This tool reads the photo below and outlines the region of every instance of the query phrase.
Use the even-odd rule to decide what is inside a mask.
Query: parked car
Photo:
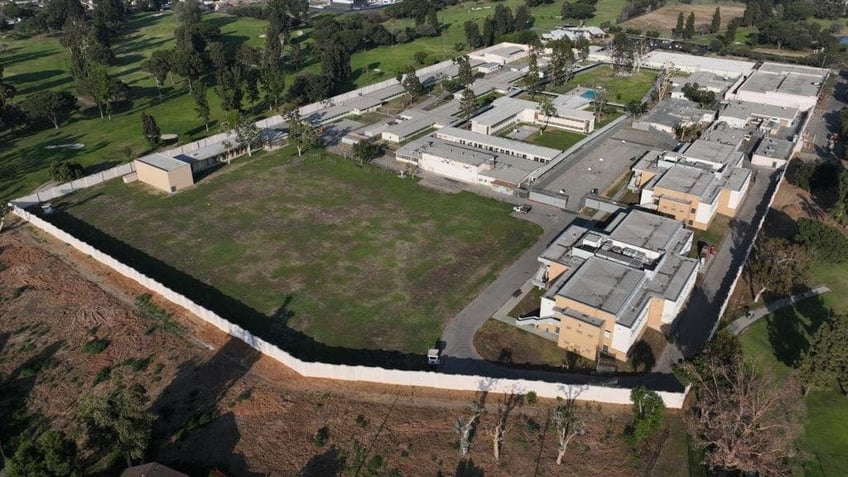
[[[528,205],[518,205],[520,206],[515,206],[513,207],[513,211],[519,213],[528,213],[532,208],[532,206]]]

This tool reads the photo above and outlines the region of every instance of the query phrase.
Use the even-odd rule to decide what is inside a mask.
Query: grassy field
[[[291,347],[308,345],[421,353],[433,345],[444,325],[507,264],[539,237],[538,226],[509,217],[509,205],[467,193],[452,195],[438,194],[376,167],[359,167],[339,157],[318,153],[299,159],[283,151],[228,166],[190,189],[167,198],[138,183],[127,186],[117,181],[69,197],[66,214],[57,214],[56,219],[85,238],[119,249],[113,253],[131,255],[127,259],[185,291],[226,316]],[[149,256],[123,250],[104,233]]]
[[[682,12],[686,18],[691,13],[695,14],[695,31],[708,30],[716,7],[720,8],[721,22],[720,31],[724,30],[731,19],[741,17],[745,9],[744,3],[737,4],[719,3],[705,3],[690,5],[668,5],[622,23],[623,26],[645,30],[656,30],[666,35],[671,35],[673,29],[675,28],[678,16]]]
[[[803,301],[792,307],[781,310],[754,324],[742,334],[740,338],[746,358],[754,362],[759,367],[780,377],[787,376],[793,372],[791,366],[808,345],[810,339],[829,309],[839,313],[848,312],[848,303],[844,299],[848,290],[848,279],[845,275],[844,268],[837,265],[823,264],[815,267],[813,276],[816,283],[825,283],[834,292]],[[805,476],[821,476],[848,475],[848,423],[848,401],[837,389],[829,391],[813,391],[805,398],[807,409],[805,432],[801,446],[811,457],[804,467]]]
[[[567,149],[586,137],[585,135],[552,128],[548,128],[544,133],[540,134],[538,133],[528,138],[527,142],[538,145],[563,150]]]
[[[478,353],[486,360],[517,365],[549,366],[559,368],[563,367],[567,357],[567,351],[560,348],[553,342],[494,319],[488,319],[476,333],[474,339],[474,345]]]
[[[625,104],[631,101],[640,101],[645,94],[649,91],[657,76],[653,71],[642,70],[630,77],[616,77],[611,66],[604,65],[576,74],[569,83],[558,88],[551,88],[552,92],[563,93],[579,86],[591,88],[597,86],[605,88],[609,91],[608,102],[613,103]]]

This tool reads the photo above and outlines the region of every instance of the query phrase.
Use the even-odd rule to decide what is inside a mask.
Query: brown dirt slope
[[[724,31],[728,22],[734,18],[741,17],[744,13],[744,7],[720,4],[701,4],[699,5],[678,5],[663,7],[652,12],[627,21],[622,24],[627,28],[637,28],[645,30],[655,29],[666,33],[675,28],[678,16],[682,11],[685,19],[693,11],[695,15],[695,31],[708,31],[716,7],[720,8],[722,24],[720,30]]]
[[[472,394],[305,379],[176,309],[165,306],[186,330],[179,332],[138,312],[132,303],[144,290],[68,248],[23,225],[0,233],[0,386],[15,391],[0,399],[0,418],[6,420],[19,404],[29,414],[41,414],[52,426],[64,429],[82,444],[85,435],[75,417],[81,397],[104,392],[116,383],[142,383],[148,390],[157,420],[149,457],[197,475],[208,475],[209,468],[219,468],[227,475],[334,475],[342,471],[341,457],[351,452],[354,438],[366,448],[369,461],[380,455],[383,469],[398,469],[402,476],[454,475],[460,460],[453,426],[457,418],[465,416]],[[580,413],[588,422],[588,433],[570,445],[563,467],[555,466],[556,442],[546,418],[552,401],[526,405],[514,411],[500,464],[492,460],[489,435],[499,396],[490,396],[471,453],[472,467],[487,476],[544,475],[604,475],[612,477],[651,474],[646,466],[656,458],[638,456],[621,438],[629,417],[628,408],[579,404]],[[84,352],[85,343],[91,339],[108,340],[108,347],[98,355]],[[329,429],[329,438],[323,446],[316,446],[313,436],[322,427]],[[112,370],[109,378],[94,386],[94,377],[107,366]],[[125,364],[131,358],[146,360],[144,367]],[[95,451],[86,453],[89,465],[100,457]],[[194,429],[192,423],[204,422],[203,416],[212,416],[211,422]],[[662,450],[659,444],[643,454],[656,456]],[[10,436],[0,435],[5,444]]]

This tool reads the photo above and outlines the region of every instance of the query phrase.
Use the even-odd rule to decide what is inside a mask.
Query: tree
[[[595,94],[594,98],[592,102],[593,107],[593,111],[597,120],[599,123],[602,118],[607,105],[608,93],[607,89],[595,83],[593,90]]]
[[[716,7],[714,14],[711,21],[710,28],[710,33],[715,34],[719,32],[721,24],[721,19],[720,8]]]
[[[413,101],[419,98],[425,93],[425,89],[416,74],[415,67],[409,66],[402,82],[402,85]]]
[[[77,449],[75,444],[66,438],[65,434],[59,431],[46,431],[35,439],[26,436],[22,436],[15,452],[5,463],[5,475],[9,477],[61,477],[76,475],[77,459]]]
[[[834,264],[842,263],[848,260],[848,240],[841,230],[835,227],[829,225],[821,221],[802,217],[797,220],[798,230],[796,241],[814,251],[818,259],[823,262]]]
[[[500,459],[500,453],[503,442],[504,436],[508,428],[507,423],[512,410],[524,403],[524,395],[520,394],[507,394],[499,402],[496,417],[496,422],[494,427],[490,432],[493,442],[493,454],[496,461]]]
[[[319,48],[320,60],[323,74],[332,79],[334,85],[338,86],[338,83],[347,80],[350,76],[351,71],[350,58],[350,53],[345,47],[336,42],[331,42]]]
[[[161,87],[172,69],[171,50],[156,50],[152,53],[150,58],[142,63],[142,69],[151,74],[155,79],[160,101],[161,99]]]
[[[470,20],[464,23],[464,28],[466,40],[466,44],[471,48],[478,48],[482,46],[483,40],[480,31],[479,27],[476,21]]]
[[[88,429],[89,439],[115,447],[125,455],[128,467],[132,465],[132,459],[142,459],[149,444],[154,415],[147,410],[148,397],[145,389],[137,384],[130,386],[120,386],[112,390],[106,396],[89,396],[83,400],[81,416]]]
[[[84,169],[80,164],[72,161],[59,161],[51,163],[50,170],[53,180],[62,183],[69,182],[84,176]]]
[[[94,27],[103,35],[110,37],[116,36],[124,24],[127,16],[127,10],[123,0],[95,0],[92,12],[92,22]]]
[[[173,72],[185,79],[189,88],[189,93],[193,93],[193,82],[200,77],[204,70],[204,64],[201,55],[192,50],[175,49],[171,55],[172,59],[171,67]]]
[[[561,86],[567,83],[571,77],[573,71],[574,59],[574,55],[571,42],[566,38],[550,42],[548,46],[552,49],[551,58],[549,69],[550,79],[554,86]]]
[[[665,408],[662,398],[655,392],[640,386],[631,391],[631,396],[633,415],[633,420],[629,435],[635,443],[640,443],[658,431],[662,424]]]
[[[848,355],[843,348],[848,340],[848,315],[831,315],[821,324],[812,338],[808,349],[804,351],[797,364],[798,375],[804,387],[805,394],[814,389],[828,390],[837,382],[844,394],[848,394]]]
[[[610,54],[613,68],[617,75],[629,73],[634,63],[635,51],[633,43],[625,32],[619,32],[614,35],[612,42]]]
[[[237,65],[229,65],[218,70],[216,76],[217,82],[216,91],[221,100],[222,109],[226,112],[237,111],[241,111],[244,92],[243,87],[243,71],[241,67]]]
[[[287,116],[289,132],[287,140],[297,148],[299,158],[303,151],[320,145],[320,139],[314,127],[309,122],[302,119],[298,111],[295,107]]]
[[[563,18],[570,18],[579,20],[583,20],[593,18],[595,15],[595,5],[592,3],[585,3],[579,0],[574,3],[567,1],[562,4],[561,14]]]
[[[464,422],[460,417],[455,424],[455,430],[460,436],[460,451],[462,458],[466,457],[470,449],[471,445],[476,429],[477,424],[479,419],[486,411],[481,399],[480,401],[473,401],[470,406],[471,416]]]
[[[475,94],[471,89],[466,87],[463,91],[460,102],[460,106],[461,116],[465,119],[467,119],[474,115],[478,108],[479,104]]]
[[[716,100],[715,92],[704,89],[702,89],[698,83],[686,83],[682,89],[684,96],[691,101],[698,103],[702,108],[712,104]]]
[[[728,360],[705,358],[699,368],[688,362],[683,366],[696,391],[697,400],[686,422],[697,446],[705,451],[705,463],[712,469],[720,473],[731,472],[749,475],[772,476],[789,475],[791,459],[796,453],[795,442],[802,430],[803,401],[796,381],[791,378],[774,379],[772,373],[759,373],[746,364],[740,355],[736,354]]]
[[[85,18],[85,9],[79,0],[50,0],[44,5],[43,13],[47,26],[52,30],[57,31],[63,28],[68,19],[81,18]]]
[[[526,5],[519,5],[516,9],[514,19],[514,31],[520,31],[528,29],[533,23],[533,17],[530,16],[530,11]]]
[[[766,290],[779,295],[789,295],[794,287],[804,282],[808,277],[812,262],[809,253],[804,246],[778,238],[761,238],[755,243],[748,261],[747,266],[752,291],[759,289],[754,295],[755,304]]]
[[[160,130],[153,116],[146,113],[142,113],[141,120],[142,118],[142,128],[143,134],[148,141],[152,144],[158,144],[161,136]]]
[[[260,70],[260,81],[264,89],[267,101],[269,105],[269,110],[279,106],[285,92],[285,73],[276,62],[266,58]]]
[[[527,89],[531,97],[535,97],[539,93],[541,86],[541,79],[536,52],[532,49],[529,57],[528,72],[526,78]]]
[[[727,23],[726,31],[723,37],[723,41],[726,47],[734,43],[739,22],[738,18],[734,18]]]
[[[493,46],[495,39],[495,28],[494,23],[491,17],[486,17],[483,22],[482,37],[483,46]]]
[[[41,91],[32,94],[21,103],[21,106],[31,120],[46,120],[50,122],[56,130],[60,124],[67,120],[73,111],[77,110],[77,102],[75,97],[66,91],[57,92],[55,91]]]
[[[458,66],[458,71],[457,80],[460,85],[464,87],[469,85],[473,82],[474,78],[472,70],[468,56],[461,56],[453,60]],[[845,110],[848,111],[848,108]]]
[[[422,65],[426,64],[427,59],[428,57],[428,53],[424,51],[416,51],[413,56],[417,64]]]
[[[557,114],[557,109],[553,104],[549,96],[543,95],[539,103],[539,112],[544,116],[545,120],[544,124],[540,130],[540,135],[543,135],[545,131],[549,124],[550,118]]]
[[[676,25],[673,31],[675,37],[683,37],[684,33],[684,15],[682,11],[678,15]]]
[[[252,157],[252,147],[261,143],[261,135],[260,131],[253,121],[246,117],[236,110],[233,110],[228,112],[221,124],[222,131],[234,133],[237,143],[246,147],[249,158]]]
[[[207,88],[205,82],[199,81],[192,94],[195,102],[195,110],[199,118],[203,120],[206,131],[209,131],[210,111],[207,94]]]
[[[573,439],[585,433],[586,429],[585,422],[577,418],[576,413],[576,401],[572,397],[564,401],[560,401],[552,414],[551,419],[556,428],[556,435],[558,439],[558,451],[556,461],[557,465],[561,465],[564,456],[568,446]]]
[[[639,116],[647,112],[648,110],[647,104],[641,102],[637,100],[634,100],[627,103],[626,106],[627,111],[634,116]]]
[[[687,17],[684,31],[683,38],[687,39],[691,39],[694,37],[695,29],[695,17],[694,12],[690,12],[689,16]]]
[[[367,163],[378,156],[382,153],[382,148],[377,144],[365,140],[361,140],[354,144],[352,150],[352,154],[354,158],[358,163],[363,164]]]

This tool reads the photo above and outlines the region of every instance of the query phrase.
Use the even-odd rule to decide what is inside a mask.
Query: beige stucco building
[[[597,359],[602,353],[623,361],[648,327],[660,330],[672,323],[686,302],[695,284],[699,265],[697,260],[686,257],[691,249],[693,234],[678,221],[640,210],[620,211],[606,224],[588,224],[572,223],[539,258],[542,265],[534,278],[535,283],[548,290],[541,300],[539,316],[519,320],[519,325],[532,326],[555,335],[559,346],[591,360]]]
[[[152,154],[138,159],[134,161],[134,167],[139,181],[165,192],[171,193],[176,192],[190,186],[194,183],[192,172],[192,168],[190,164],[171,157],[159,154]]]

